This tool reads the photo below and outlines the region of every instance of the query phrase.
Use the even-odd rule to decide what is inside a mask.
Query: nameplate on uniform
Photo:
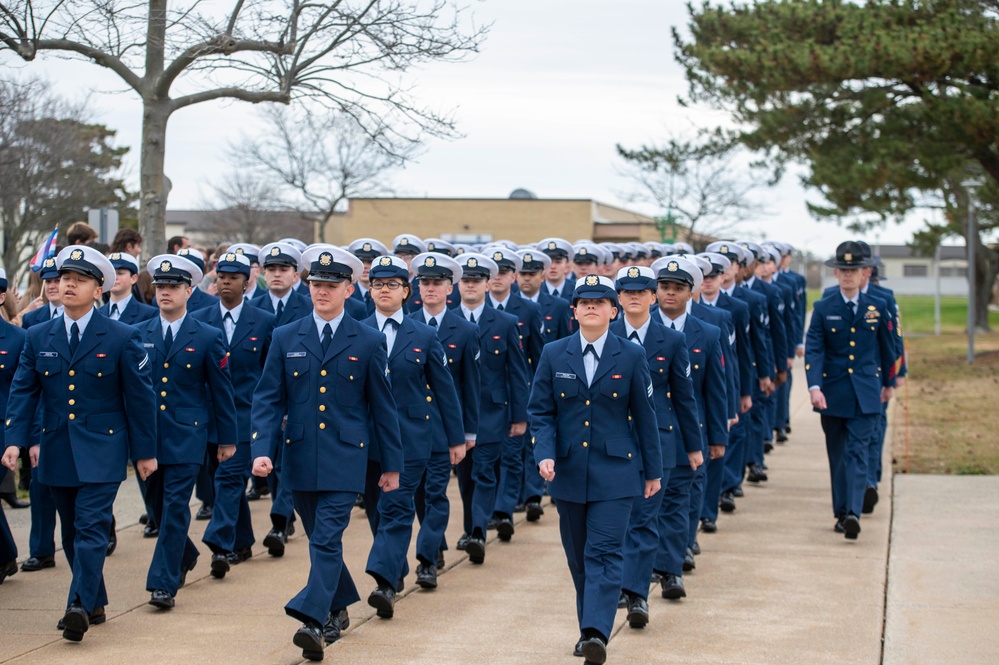
[[[143,343],[143,347],[146,348],[153,348],[155,347],[154,343]]]
[[[827,315],[825,320],[842,320],[842,317],[838,315]]]
[[[575,379],[578,377],[574,374],[570,373],[556,372],[556,378],[571,379]]]
[[[58,358],[59,356],[60,355],[56,352],[40,352],[38,357],[47,358]]]
[[[306,352],[288,352],[286,355],[287,358],[293,358],[304,357],[308,356]]]

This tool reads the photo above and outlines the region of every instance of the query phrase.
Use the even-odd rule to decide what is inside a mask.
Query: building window
[[[939,270],[940,277],[954,277],[967,278],[967,267],[941,267]]]
[[[903,277],[924,277],[928,276],[928,266],[924,264],[903,264]]]

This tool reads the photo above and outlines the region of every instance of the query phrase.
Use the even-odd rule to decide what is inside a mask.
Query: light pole
[[[976,263],[975,248],[977,244],[977,224],[975,216],[975,209],[974,196],[976,188],[982,183],[972,180],[962,183],[967,193],[968,201],[966,251],[967,257],[969,291],[967,324],[968,334],[968,340],[967,361],[969,365],[974,363],[975,355],[975,321],[976,299],[976,278],[975,273]]]

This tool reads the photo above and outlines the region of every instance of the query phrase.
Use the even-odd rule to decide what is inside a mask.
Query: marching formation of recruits
[[[359,501],[374,535],[365,570],[374,582],[366,602],[388,619],[411,567],[406,555],[415,536],[417,585],[435,590],[444,564],[451,473],[458,478],[463,534],[453,546],[483,565],[490,528],[503,543],[513,540],[515,512],[534,523],[544,516],[543,496],[552,497],[575,590],[580,633],[573,652],[591,663],[603,663],[617,608],[625,608],[632,629],[650,623],[649,588],[671,601],[686,597],[683,575],[696,568],[699,534],[718,531],[719,512],[733,513],[744,484],[768,481],[765,455],[788,439],[791,367],[803,355],[812,403],[821,416],[829,456],[836,531],[855,539],[876,502],[887,402],[904,368],[898,310],[890,291],[878,285],[868,245],[844,242],[830,261],[838,282],[817,302],[806,334],[806,279],[789,269],[792,247],[782,242],[717,241],[698,254],[689,244],[569,242],[557,237],[521,246],[506,240],[474,247],[402,234],[389,245],[366,237],[342,247],[284,239],[261,247],[241,242],[209,255],[184,245],[145,263],[130,254],[71,244],[43,263],[40,274],[47,304],[23,316],[23,329],[0,321],[0,403],[5,407],[4,468],[15,470],[23,447],[36,467],[31,479],[31,552],[21,571],[54,567],[55,514],[73,577],[60,630],[74,641],[105,620],[104,562],[116,545],[112,504],[130,461],[147,505],[146,534],[157,538],[146,582],[153,607],[171,609],[199,552],[188,536],[192,491],[202,500],[211,577],[221,579],[252,555],[251,502],[269,493],[271,528],[261,542],[273,558],[282,556],[298,520],[308,537],[311,567],[306,584],[284,607],[302,625],[292,640],[313,661],[349,626],[348,607],[361,597],[343,559],[343,534]],[[0,519],[0,581],[19,570],[6,521]],[[140,302],[142,273],[151,284],[154,306]],[[210,270],[213,295],[201,287]]]

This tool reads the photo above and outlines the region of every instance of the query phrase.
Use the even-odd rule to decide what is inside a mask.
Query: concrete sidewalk
[[[861,539],[852,543],[833,531],[828,471],[818,416],[810,412],[803,375],[797,375],[792,403],[793,431],[791,441],[768,456],[770,482],[757,486],[747,483],[736,513],[721,515],[717,534],[701,534],[697,570],[684,576],[689,597],[679,602],[664,601],[655,587],[650,595],[651,624],[639,632],[626,627],[622,610],[609,649],[609,662],[656,663],[880,663],[892,501],[890,480],[883,486],[876,514],[863,518]],[[290,643],[297,624],[283,613],[283,605],[304,584],[308,567],[307,541],[296,534],[282,559],[270,558],[258,544],[254,556],[220,581],[208,577],[208,548],[169,613],[148,607],[144,581],[153,546],[137,524],[120,530],[118,551],[106,564],[109,622],[91,629],[82,644],[67,643],[54,627],[65,606],[70,574],[60,553],[55,569],[10,577],[0,588],[0,663],[224,663],[301,663],[301,652]],[[412,576],[391,620],[378,619],[363,601],[350,608],[351,626],[341,641],[327,649],[326,662],[377,663],[582,663],[570,654],[577,635],[573,590],[558,535],[557,513],[548,505],[543,519],[534,525],[519,521],[512,543],[489,542],[484,565],[472,566],[460,552],[449,551],[438,591],[418,590]],[[362,512],[357,511],[345,536],[345,559],[364,598],[374,584],[362,571],[372,539]],[[460,504],[452,482],[452,521],[448,536],[452,545],[460,534]],[[252,504],[258,539],[266,533],[268,500]],[[119,524],[137,518],[136,506],[121,504]],[[994,608],[995,595],[978,587],[979,601]],[[923,517],[923,507],[914,505],[907,519],[917,524]],[[205,522],[192,522],[192,537],[198,545]],[[933,540],[940,542],[951,527],[942,523]],[[900,605],[898,622],[905,624],[909,606]],[[994,565],[994,556],[979,561],[981,569]],[[903,652],[895,662],[917,662]],[[127,501],[129,487],[123,486],[121,501]]]

